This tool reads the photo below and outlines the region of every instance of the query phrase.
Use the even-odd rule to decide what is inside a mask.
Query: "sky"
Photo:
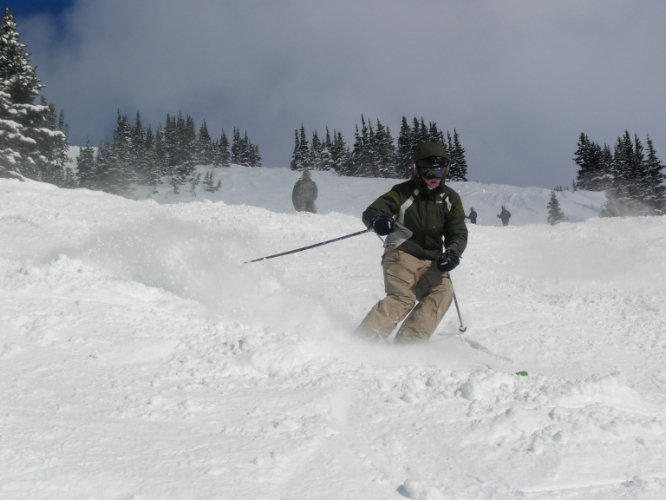
[[[0,231],[13,237],[0,239],[0,499],[203,499],[526,500],[661,500],[666,490],[666,308],[666,217],[598,218],[603,195],[582,191],[557,193],[563,212],[573,221],[551,226],[545,223],[549,189],[452,182],[467,207],[473,202],[481,224],[469,225],[469,244],[452,275],[461,316],[452,305],[429,343],[418,345],[375,344],[353,337],[351,332],[383,293],[380,238],[370,232],[286,256],[243,265],[246,260],[310,245],[361,230],[360,210],[394,183],[389,179],[360,179],[316,171],[319,214],[294,212],[290,192],[299,174],[286,168],[248,168],[233,166],[212,171],[222,187],[215,194],[161,191],[146,200],[150,188],[137,192],[138,201],[85,189],[59,189],[47,183],[0,179]],[[513,216],[509,227],[497,226],[498,203],[506,204]]]
[[[167,113],[191,115],[199,126],[205,119],[214,138],[237,127],[258,145],[266,166],[287,166],[294,146],[294,130],[304,125],[309,137],[316,129],[322,136],[326,127],[342,132],[350,146],[362,116],[389,126],[396,137],[402,116],[436,122],[441,130],[457,130],[467,155],[469,180],[527,186],[553,187],[570,185],[578,170],[572,159],[581,131],[597,143],[613,145],[626,129],[644,141],[649,134],[660,157],[666,157],[666,100],[662,98],[666,69],[663,57],[666,35],[661,22],[666,16],[666,4],[660,0],[564,0],[556,2],[527,0],[494,1],[418,0],[315,1],[193,0],[186,4],[173,0],[73,0],[67,3],[20,1],[18,24],[22,42],[27,44],[47,98],[66,113],[72,144],[83,144],[88,137],[95,145],[111,137],[117,109],[133,118],[139,110],[143,123],[162,124]]]

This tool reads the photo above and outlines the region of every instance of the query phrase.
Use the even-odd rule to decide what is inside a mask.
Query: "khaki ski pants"
[[[382,258],[382,264],[386,297],[373,306],[357,329],[360,334],[387,338],[399,322],[405,319],[396,336],[395,342],[427,341],[433,333],[451,304],[453,294],[453,290],[448,273],[442,273],[437,269],[436,261],[422,260],[399,250],[387,248]]]

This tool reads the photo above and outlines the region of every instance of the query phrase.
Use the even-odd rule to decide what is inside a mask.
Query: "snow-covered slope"
[[[223,187],[210,201],[185,193],[167,203],[136,201],[85,190],[61,190],[40,183],[0,180],[0,498],[59,498],[169,498],[448,499],[507,498],[552,499],[663,498],[666,487],[666,337],[665,217],[604,219],[591,217],[603,200],[586,193],[563,193],[562,210],[573,219],[585,222],[544,225],[549,190],[456,184],[466,206],[478,209],[481,225],[470,226],[470,246],[453,277],[467,333],[458,336],[458,319],[452,307],[429,344],[416,346],[373,345],[349,335],[382,292],[379,239],[370,233],[281,258],[243,265],[245,260],[308,245],[362,229],[359,212],[394,182],[374,179],[348,179],[315,172],[320,189],[320,214],[292,213],[289,194],[298,175],[285,169],[247,169],[235,167],[221,171]],[[516,226],[497,227],[494,215],[503,202],[513,213]]]

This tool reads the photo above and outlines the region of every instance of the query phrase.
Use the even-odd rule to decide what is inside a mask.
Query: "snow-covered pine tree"
[[[331,134],[328,127],[326,127],[325,132],[325,137],[322,145],[322,149],[320,157],[320,169],[325,171],[334,170],[334,165],[332,149],[333,149],[333,142],[331,138]]]
[[[355,139],[350,158],[349,167],[350,172],[347,175],[363,177],[378,177],[377,165],[375,163],[378,153],[375,148],[374,137],[375,133],[370,123],[365,121],[365,117],[361,114],[361,128],[355,127]]]
[[[295,140],[290,167],[292,170],[301,171],[310,164],[310,148],[305,129],[302,123],[300,129],[295,130]]]
[[[35,68],[30,65],[30,56],[24,44],[20,43],[15,16],[9,7],[5,7],[0,26],[0,102],[0,119],[3,123],[0,127],[0,161],[11,170],[20,170],[23,175],[34,179],[64,182],[64,167],[67,157],[60,152],[67,150],[67,139],[65,133],[57,128],[55,120],[55,110],[47,104],[33,104],[43,87],[39,80]]]
[[[6,169],[12,171],[21,171],[23,167],[24,158],[31,149],[33,142],[27,135],[25,126],[16,119],[18,114],[18,109],[12,101],[8,89],[7,80],[0,80],[0,165]]]
[[[564,214],[561,209],[555,190],[554,189],[551,193],[550,199],[547,205],[548,213],[547,222],[552,225],[554,225],[564,220],[565,218]]]
[[[261,167],[261,157],[258,146],[254,145],[249,139],[247,132],[246,130],[241,138],[240,131],[236,128],[233,129],[233,137],[231,147],[231,162],[240,165],[251,167]]]
[[[320,139],[316,130],[314,130],[312,134],[312,138],[310,146],[310,150],[309,154],[310,162],[307,167],[311,170],[322,170],[322,159],[323,145]]]

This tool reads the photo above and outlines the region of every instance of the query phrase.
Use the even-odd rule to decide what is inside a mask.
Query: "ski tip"
[[[518,371],[515,373],[516,375],[525,377],[528,376],[528,372],[523,370],[519,371]]]

